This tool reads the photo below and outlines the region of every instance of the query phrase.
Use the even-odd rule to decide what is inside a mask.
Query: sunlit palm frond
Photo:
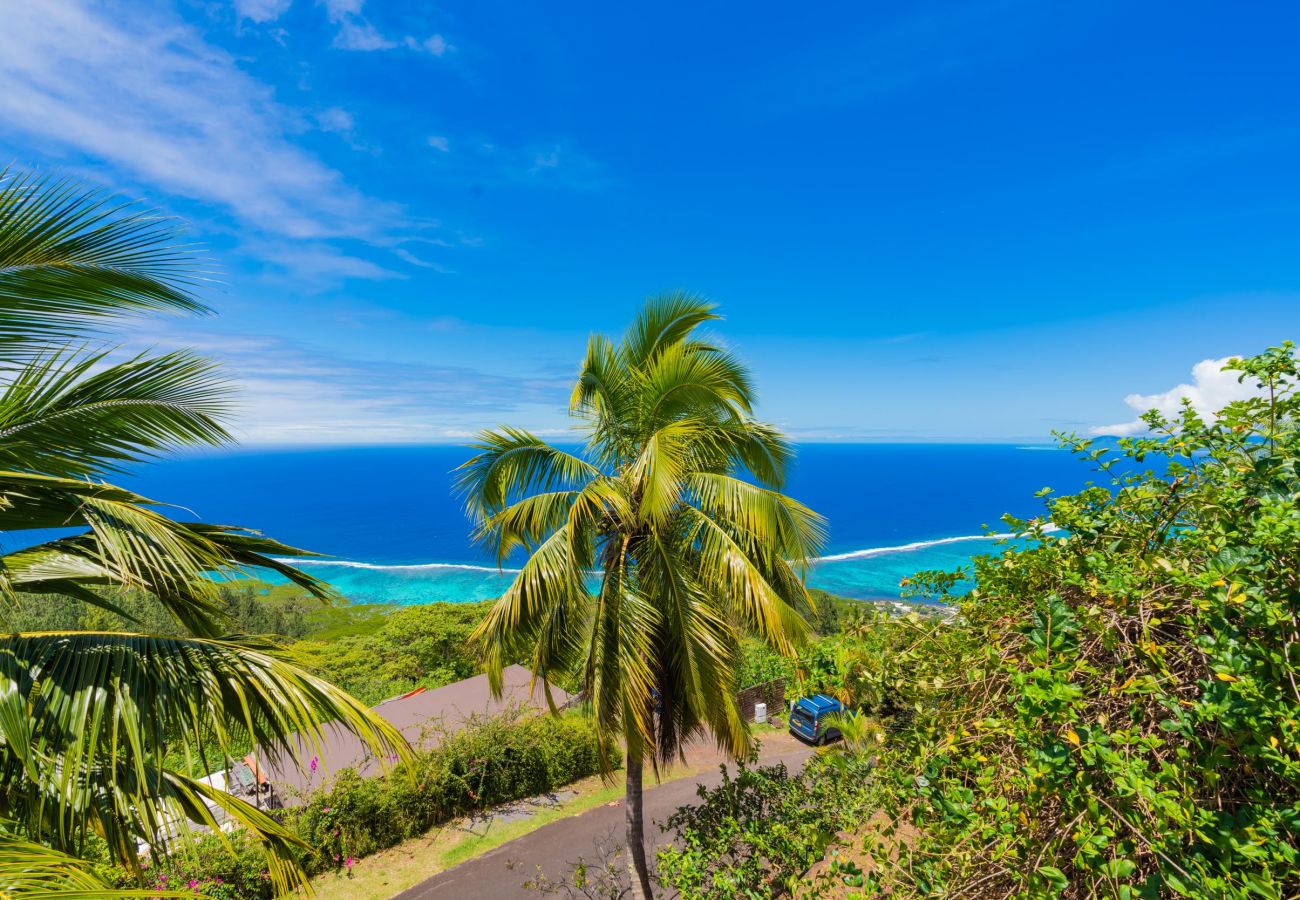
[[[773,553],[799,566],[803,566],[821,552],[828,538],[825,519],[792,498],[731,476],[707,472],[697,472],[690,474],[686,480],[695,505],[712,518],[730,522],[757,541],[772,548]]]
[[[621,350],[624,363],[631,368],[645,368],[659,352],[684,343],[701,324],[721,318],[714,312],[715,306],[697,295],[686,292],[666,292],[649,298],[623,340]],[[697,347],[709,346],[697,341]]]
[[[63,352],[34,359],[18,371],[0,395],[0,469],[19,469],[57,476],[86,476],[120,469],[122,463],[144,459],[171,447],[218,444],[230,439],[218,420],[229,411],[227,384],[207,361],[185,352],[135,358],[112,364],[105,353],[77,354]]]
[[[525,431],[507,428],[484,432],[474,447],[479,453],[457,469],[456,489],[464,496],[469,513],[476,522],[482,523],[513,500],[535,491],[545,491],[579,486],[601,473],[594,465],[572,454],[553,447]]]
[[[691,529],[692,540],[698,547],[701,587],[711,592],[757,635],[783,653],[790,654],[807,638],[808,626],[792,598],[783,594],[768,576],[768,570],[780,564],[769,548],[749,542],[747,546],[724,526],[698,510],[688,507],[681,513]]]
[[[0,556],[0,587],[42,593],[52,591],[51,581],[77,581],[84,585],[137,587],[155,595],[179,622],[200,636],[219,634],[211,575],[257,567],[271,568],[321,596],[333,596],[324,584],[275,557],[304,555],[299,550],[232,527],[177,522],[159,513],[150,499],[107,484],[17,472],[0,472],[0,532],[13,533],[36,529],[82,528],[82,533],[45,542]]]
[[[194,893],[153,889],[122,889],[111,886],[100,877],[92,862],[76,858],[65,853],[0,832],[0,897],[15,900],[101,900],[111,898],[192,898]]]
[[[143,311],[207,312],[207,308],[192,294],[205,275],[195,267],[192,246],[183,243],[177,221],[68,180],[6,170],[0,172],[0,357],[38,350],[49,342],[75,339],[104,320]]]
[[[162,766],[163,753],[178,755],[192,766],[222,764],[233,755],[238,738],[274,752],[293,752],[295,732],[320,750],[324,723],[336,720],[358,735],[379,759],[410,750],[394,727],[348,694],[265,652],[230,642],[136,634],[61,632],[0,636],[0,729],[6,740],[0,758],[10,811],[22,827],[64,850],[76,850],[89,829],[103,838],[119,863],[134,865],[138,838],[160,848],[177,839],[170,831],[178,820],[215,826],[203,800],[217,804],[262,843],[287,884],[302,877],[291,852],[295,839],[272,819],[247,804]]]
[[[733,355],[723,350],[701,349],[683,343],[660,350],[645,367],[636,371],[639,399],[643,407],[640,412],[642,429],[647,433],[685,417],[698,417],[702,408],[711,411],[713,419],[738,418],[751,411],[754,391],[748,372]]]

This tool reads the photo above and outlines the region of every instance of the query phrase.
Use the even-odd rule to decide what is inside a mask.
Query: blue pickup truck
[[[845,707],[837,700],[822,693],[809,697],[800,698],[794,704],[789,715],[789,731],[797,737],[813,744],[824,744],[841,738],[839,730],[827,724],[824,718],[833,713],[841,713]]]

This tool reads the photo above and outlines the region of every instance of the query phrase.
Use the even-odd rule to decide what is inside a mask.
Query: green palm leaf
[[[140,460],[175,446],[217,444],[230,440],[218,420],[229,411],[228,389],[210,362],[183,351],[154,357],[141,356],[110,365],[106,353],[83,354],[55,353],[29,362],[0,394],[0,469],[25,469],[50,475],[86,476],[120,469],[122,463]]]
[[[689,294],[671,294],[652,299],[619,344],[599,335],[590,339],[569,406],[586,443],[580,455],[560,450],[523,431],[508,429],[482,434],[477,455],[461,468],[458,481],[479,540],[492,548],[501,562],[522,551],[528,558],[476,632],[495,690],[506,661],[525,656],[542,679],[562,674],[580,677],[603,752],[619,741],[627,748],[629,839],[637,880],[634,897],[649,893],[640,829],[641,769],[647,757],[654,767],[681,756],[683,744],[704,730],[737,757],[748,750],[749,734],[736,703],[740,640],[747,632],[790,654],[809,631],[803,614],[813,608],[800,574],[826,541],[825,523],[818,515],[780,492],[793,452],[780,430],[751,418],[755,392],[748,371],[731,353],[696,335],[696,328],[718,318],[709,304]],[[589,586],[589,567],[601,576],[597,590]]]
[[[288,736],[299,733],[321,753],[324,723],[338,721],[360,736],[378,758],[410,752],[403,738],[390,724],[344,692],[266,653],[232,642],[131,634],[70,632],[14,635],[0,639],[0,726],[6,738],[0,773],[19,826],[62,850],[77,851],[90,831],[105,839],[118,862],[134,866],[138,837],[159,848],[175,840],[168,823],[188,820],[215,829],[216,824],[204,801],[215,803],[265,846],[281,884],[297,884],[303,876],[292,856],[298,840],[260,810],[163,766],[163,753],[179,754],[191,767],[227,761],[237,743],[251,742],[271,753],[290,753],[296,745]]]
[[[209,311],[191,292],[204,278],[195,268],[191,247],[181,242],[178,223],[114,198],[104,191],[85,188],[69,181],[5,170],[0,171],[0,356],[39,351],[45,342],[71,340],[109,319],[133,313],[155,311],[198,313]]]
[[[116,861],[134,866],[137,841],[144,838],[160,851],[189,834],[179,821],[214,827],[213,806],[243,826],[263,846],[274,881],[284,891],[304,885],[298,841],[264,813],[189,776],[196,765],[223,762],[237,739],[283,749],[294,731],[318,740],[323,723],[333,721],[357,732],[381,758],[408,748],[393,728],[349,696],[279,660],[264,648],[213,639],[224,630],[214,599],[214,577],[267,567],[322,598],[332,596],[326,585],[282,560],[303,553],[245,528],[174,521],[160,503],[94,479],[175,447],[228,441],[222,421],[230,410],[228,386],[209,363],[188,352],[120,358],[112,351],[67,348],[126,316],[151,312],[207,313],[192,291],[207,279],[175,222],[73,182],[0,171],[0,431],[0,532],[10,550],[0,556],[0,601],[20,592],[58,594],[119,612],[98,590],[125,587],[150,592],[195,639],[129,634],[17,634],[0,638],[0,897],[102,897],[111,893],[90,869],[65,854],[19,840],[16,832],[59,850],[81,853],[89,833],[105,838]],[[170,752],[186,760],[183,772],[163,765]],[[46,528],[72,532],[51,539]]]
[[[45,846],[22,840],[0,833],[0,897],[16,900],[100,900],[104,898],[193,898],[193,893],[152,889],[115,889],[99,877],[92,864]]]

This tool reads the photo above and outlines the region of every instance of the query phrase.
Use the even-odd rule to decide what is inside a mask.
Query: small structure
[[[544,685],[530,670],[514,664],[503,669],[501,698],[492,697],[487,675],[480,675],[432,690],[421,689],[381,703],[373,709],[393,725],[416,748],[429,750],[476,718],[489,717],[517,708],[534,713],[548,709]],[[330,785],[334,773],[348,767],[365,776],[378,775],[389,761],[376,758],[361,739],[338,724],[325,725],[317,742],[300,733],[290,736],[287,751],[256,750],[245,758],[258,783],[271,785],[270,805],[280,807],[304,802],[307,796]],[[550,692],[557,707],[569,706],[573,699],[565,692],[552,686]]]

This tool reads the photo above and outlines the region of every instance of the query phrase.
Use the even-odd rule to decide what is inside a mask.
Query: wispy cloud
[[[481,138],[464,138],[454,141],[443,135],[432,135],[426,139],[429,146],[439,152],[429,173],[458,182],[467,182],[482,187],[532,187],[577,190],[595,189],[607,186],[611,182],[603,166],[578,148],[570,141],[537,142],[512,146]]]
[[[260,24],[275,21],[286,13],[292,4],[293,0],[234,0],[234,6],[237,16]]]
[[[399,38],[389,37],[362,15],[366,0],[322,0],[330,21],[339,27],[332,45],[339,49],[365,52],[389,50],[403,48],[442,57],[452,48],[444,36],[438,33],[423,37],[408,35]]]
[[[250,444],[346,444],[423,443],[459,440],[507,420],[545,431],[563,429],[571,376],[539,371],[535,377],[506,376],[467,367],[415,364],[344,357],[284,338],[204,331],[174,323],[152,323],[149,333],[136,336],[132,346],[174,346],[180,343],[217,358],[238,389],[238,411],[231,429],[242,442]]]
[[[69,1],[52,4],[21,4],[6,10],[5,25],[0,31],[0,115],[9,130],[24,132],[44,144],[47,151],[81,154],[109,170],[113,182],[131,181],[214,207],[234,219],[240,231],[261,234],[266,245],[282,241],[391,243],[403,226],[403,212],[397,204],[368,197],[292,138],[301,128],[302,116],[278,103],[271,89],[244,72],[230,55],[206,43],[200,33],[164,11],[152,16],[120,15],[103,3]],[[322,114],[320,126],[347,135],[352,126],[351,116],[339,108]],[[284,4],[240,4],[243,15],[270,16]],[[357,278],[381,273],[382,266],[352,266]]]
[[[1224,368],[1232,357],[1206,359],[1195,364],[1191,370],[1192,382],[1179,384],[1168,390],[1152,394],[1133,393],[1124,398],[1124,403],[1140,415],[1154,409],[1167,417],[1177,417],[1185,400],[1203,417],[1211,417],[1230,403],[1259,395],[1259,389],[1252,380],[1239,381],[1239,372]],[[1144,433],[1148,430],[1145,422],[1139,417],[1130,421],[1093,427],[1089,432],[1101,436],[1130,436]]]

